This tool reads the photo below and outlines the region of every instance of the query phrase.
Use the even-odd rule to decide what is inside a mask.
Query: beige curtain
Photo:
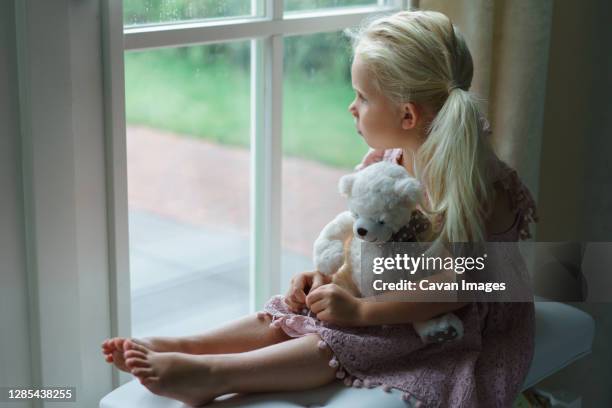
[[[471,90],[484,99],[483,107],[492,126],[495,149],[501,158],[517,169],[536,198],[538,194],[538,186],[546,84],[552,11],[552,0],[422,0],[413,4],[420,9],[440,11],[448,16],[464,35],[474,59],[474,77]]]

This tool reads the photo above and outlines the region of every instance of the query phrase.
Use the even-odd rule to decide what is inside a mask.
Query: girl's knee
[[[311,347],[315,348],[315,352],[321,360],[323,368],[324,367],[322,375],[329,377],[329,381],[332,381],[337,378],[337,374],[340,368],[339,362],[331,349],[327,344],[320,336],[319,334],[310,334],[306,336],[311,343]]]
[[[328,359],[330,359],[334,356],[333,352],[324,340],[320,336],[319,334],[313,333],[314,334],[309,334],[305,336],[309,339],[312,344],[317,348],[322,355]]]
[[[261,311],[260,311],[255,314],[255,317],[258,321],[269,324],[273,321],[273,318],[271,314]]]
[[[274,323],[276,322],[280,323],[279,319],[275,319],[271,314],[264,312],[256,312],[255,318],[265,329],[268,335],[271,336],[273,342],[278,342],[285,341],[291,339],[291,336],[287,335],[283,329],[282,329],[280,324]]]

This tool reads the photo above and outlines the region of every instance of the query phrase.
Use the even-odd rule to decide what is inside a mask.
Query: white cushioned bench
[[[590,353],[594,335],[594,321],[590,315],[574,307],[559,302],[546,302],[536,296],[535,308],[536,321],[535,353],[528,375],[523,385],[523,390],[530,387],[576,360]],[[308,392],[296,392],[274,393],[224,397],[210,406],[227,408],[244,407],[252,408],[259,407],[281,408],[298,407],[361,407],[382,406],[390,408],[405,408],[406,404],[401,400],[401,392],[394,390],[390,393],[386,393],[378,387],[372,389],[345,387],[341,382],[337,382]],[[177,401],[157,396],[151,393],[137,381],[134,380],[114,390],[100,401],[100,408],[178,408],[187,406]]]

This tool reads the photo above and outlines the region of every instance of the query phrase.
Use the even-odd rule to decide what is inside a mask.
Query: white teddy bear
[[[317,270],[332,277],[333,282],[348,290],[356,296],[361,297],[360,283],[361,279],[361,241],[384,243],[390,241],[400,241],[410,235],[409,224],[414,210],[423,198],[421,186],[402,166],[387,162],[380,162],[371,165],[358,172],[344,176],[340,179],[339,186],[340,193],[347,198],[349,211],[342,212],[324,227],[314,244],[314,265]],[[423,322],[415,322],[413,326],[424,342],[453,340],[461,338],[463,334],[463,326],[461,320],[454,314],[448,313],[439,317]]]

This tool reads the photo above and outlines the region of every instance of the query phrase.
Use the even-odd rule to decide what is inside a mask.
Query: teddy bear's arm
[[[315,268],[322,273],[329,275],[333,274],[341,267],[344,262],[344,243],[349,236],[352,236],[354,219],[349,211],[345,211],[336,216],[333,220],[324,227],[314,244],[313,257]]]

